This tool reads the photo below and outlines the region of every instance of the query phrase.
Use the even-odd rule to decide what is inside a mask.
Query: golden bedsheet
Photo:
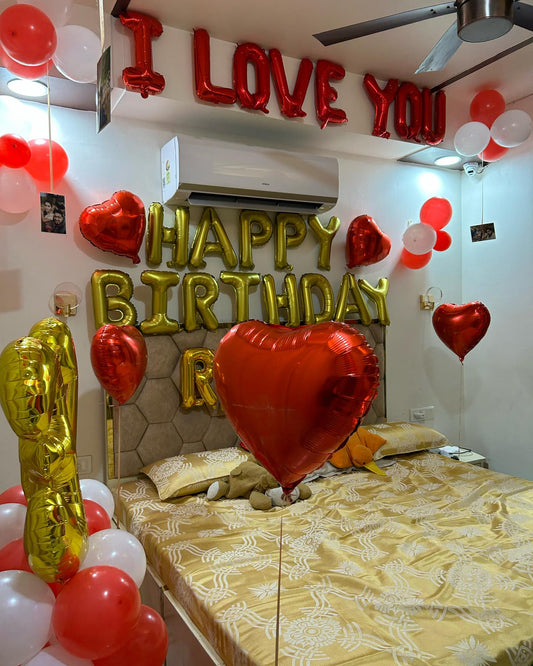
[[[533,483],[425,452],[398,457],[384,478],[364,470],[312,482],[313,498],[285,508],[264,512],[253,511],[246,500],[207,501],[204,494],[161,503],[150,480],[133,481],[121,487],[123,520],[144,545],[150,562],[227,664],[274,664],[275,629],[280,519],[283,515],[282,591],[279,663],[290,665],[429,665],[489,666],[493,664],[528,666],[533,663]]]

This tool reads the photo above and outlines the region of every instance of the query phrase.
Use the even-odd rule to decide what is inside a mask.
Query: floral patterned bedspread
[[[296,666],[389,665],[530,666],[533,662],[533,483],[426,452],[397,457],[383,477],[364,470],[311,482],[312,498],[263,513],[250,508],[247,500],[208,501],[203,494],[161,502],[150,480],[143,478],[120,486],[122,522],[143,542],[150,563],[228,665],[274,665],[281,518],[283,527],[279,637],[279,664]]]

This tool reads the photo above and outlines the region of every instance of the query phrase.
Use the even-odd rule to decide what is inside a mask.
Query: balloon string
[[[276,622],[275,647],[275,666],[278,666],[279,648],[279,637],[280,615],[281,580],[282,549],[283,539],[283,516],[280,519],[280,536],[279,555],[278,576],[277,599]]]
[[[481,223],[483,226],[484,222],[484,190],[483,179],[481,179]]]
[[[118,445],[117,460],[117,510],[118,524],[119,528],[122,519],[120,506],[121,502],[121,420],[120,416],[121,412],[120,406],[115,404],[116,422],[116,440]]]
[[[100,31],[101,51],[103,54],[105,43],[105,28],[104,9],[103,0],[97,0],[99,16]]]
[[[48,123],[49,156],[50,182],[50,193],[54,194],[53,177],[53,170],[52,147],[52,135],[51,112],[50,91],[49,68],[49,61],[47,64],[47,101]]]
[[[463,422],[464,400],[464,364],[465,363],[461,362],[460,390],[459,407],[459,427],[458,446],[458,450],[462,450],[462,434]]]

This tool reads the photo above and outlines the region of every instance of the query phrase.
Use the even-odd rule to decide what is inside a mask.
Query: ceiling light
[[[457,164],[461,162],[461,157],[457,155],[448,155],[439,157],[434,160],[434,164],[438,166],[449,166]]]
[[[13,79],[7,83],[8,88],[17,95],[28,97],[41,97],[46,95],[48,90],[46,84],[35,80],[19,79]]]

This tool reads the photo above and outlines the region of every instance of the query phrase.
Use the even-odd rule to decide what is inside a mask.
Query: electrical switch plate
[[[433,420],[434,416],[434,406],[428,406],[424,407],[414,408],[410,409],[410,422],[415,423],[420,423],[428,421]]]
[[[90,474],[92,471],[92,456],[89,455],[85,456],[79,456],[77,460],[78,472],[81,475]]]

